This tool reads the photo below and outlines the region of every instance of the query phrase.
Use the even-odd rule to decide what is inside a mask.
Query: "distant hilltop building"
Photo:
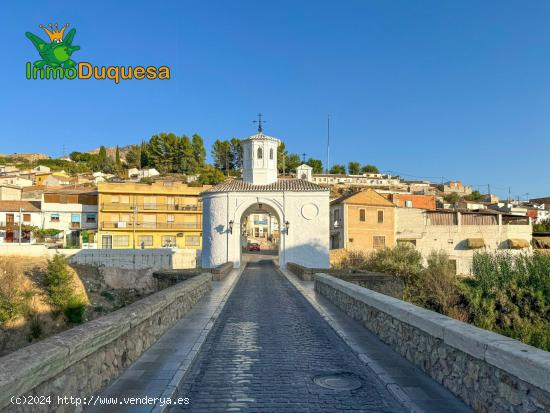
[[[12,154],[0,154],[0,157],[5,157],[18,158],[25,159],[31,162],[38,161],[36,160],[50,159],[50,156],[45,154],[39,153],[14,153]]]

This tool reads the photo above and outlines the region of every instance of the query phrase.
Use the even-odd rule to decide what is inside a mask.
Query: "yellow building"
[[[366,251],[388,247],[393,247],[395,243],[395,205],[372,189],[346,195],[330,202],[330,249],[342,248]]]
[[[191,249],[202,249],[202,206],[200,194],[211,186],[191,187],[180,182],[160,181],[151,184],[126,182],[122,183],[98,183],[98,226],[99,232],[98,247],[105,249],[116,248],[120,249],[129,248],[152,248],[173,247]]]

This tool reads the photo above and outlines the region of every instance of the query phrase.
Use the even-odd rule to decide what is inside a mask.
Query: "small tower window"
[[[273,148],[271,148],[270,151],[270,160],[273,160],[273,156],[274,152],[273,153]]]
[[[257,151],[257,159],[263,159],[263,152],[261,147],[259,147]]]

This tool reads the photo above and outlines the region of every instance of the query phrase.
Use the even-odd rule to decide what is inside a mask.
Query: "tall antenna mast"
[[[328,173],[330,169],[330,114],[327,114],[327,161],[326,172]]]

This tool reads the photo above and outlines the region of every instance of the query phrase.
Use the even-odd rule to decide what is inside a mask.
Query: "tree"
[[[199,176],[198,183],[205,185],[215,185],[219,183],[224,181],[226,177],[223,172],[216,168],[211,165],[206,165],[201,172]]]
[[[175,167],[173,172],[186,174],[186,175],[198,173],[199,167],[195,157],[194,150],[193,146],[189,137],[184,135],[178,139],[178,145],[176,158],[174,159],[175,163]]]
[[[380,173],[379,169],[376,166],[368,164],[366,165],[365,165],[361,168],[361,172],[367,174],[378,174]]]
[[[240,170],[243,166],[243,151],[241,142],[238,138],[234,138],[229,141],[230,147],[230,151],[231,169],[235,171]]]
[[[205,166],[206,152],[204,145],[203,140],[200,135],[194,134],[192,137],[192,144],[193,152],[196,164],[199,168],[203,168]]]
[[[223,141],[218,139],[213,143],[211,151],[212,158],[214,159],[214,166],[227,174],[228,174],[231,167],[231,144],[227,141]]]
[[[284,165],[286,171],[286,165],[286,157],[288,153],[287,153],[284,142],[281,141],[277,149],[277,166],[279,173],[283,173],[283,167]]]
[[[313,168],[313,171],[311,171],[315,174],[319,174],[323,173],[323,168],[322,161],[318,159],[309,158],[306,164]]]
[[[460,200],[460,196],[457,193],[453,192],[452,193],[446,194],[443,198],[445,201],[449,203],[454,205],[455,204]]]
[[[297,154],[287,154],[286,157],[285,162],[285,166],[286,172],[295,172],[297,167],[301,165],[302,161],[299,155]]]
[[[464,196],[464,199],[470,201],[480,201],[485,197],[478,191],[476,190],[471,193],[471,194]]]
[[[114,171],[119,175],[121,175],[123,171],[122,161],[121,161],[119,148],[117,144],[115,154]]]
[[[339,164],[334,164],[330,170],[331,175],[332,174],[345,174],[346,172],[346,170],[345,165]]]
[[[538,223],[533,225],[533,232],[550,232],[550,219],[547,218]]]
[[[97,160],[96,168],[105,173],[112,173],[113,171],[113,164],[112,160],[108,155],[105,146],[101,145],[98,153]]]
[[[141,159],[141,150],[139,145],[131,145],[128,150],[127,154],[126,155],[126,164],[128,168],[140,168]]]
[[[351,175],[359,175],[361,170],[361,167],[359,162],[356,162],[352,161],[348,163],[348,173]]]

